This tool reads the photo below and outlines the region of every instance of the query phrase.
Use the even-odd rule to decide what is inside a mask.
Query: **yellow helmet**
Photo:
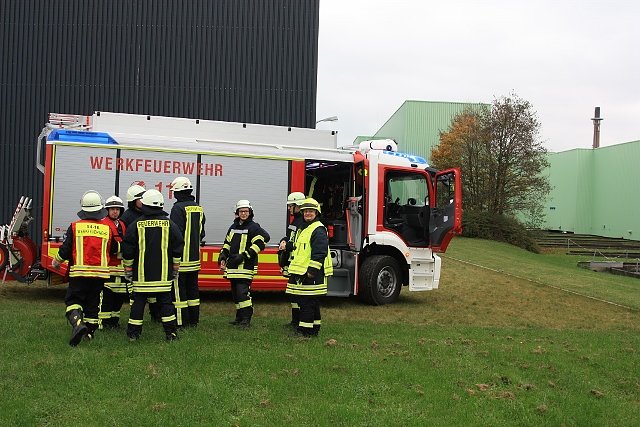
[[[319,213],[321,213],[321,209],[320,205],[315,199],[311,198],[306,198],[302,203],[300,207],[301,211],[307,209],[314,209]]]

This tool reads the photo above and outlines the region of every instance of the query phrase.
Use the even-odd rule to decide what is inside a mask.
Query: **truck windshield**
[[[400,234],[409,245],[428,245],[428,227],[425,218],[428,218],[428,187],[425,175],[407,172],[391,171],[386,174],[385,183],[384,226]]]

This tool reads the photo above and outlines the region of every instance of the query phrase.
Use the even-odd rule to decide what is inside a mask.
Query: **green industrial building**
[[[379,139],[390,138],[395,140],[398,145],[398,150],[407,153],[420,156],[429,161],[432,149],[439,144],[440,133],[448,131],[453,118],[467,109],[476,110],[484,107],[489,108],[491,104],[452,102],[441,102],[406,100],[398,109],[374,135],[372,139]],[[362,139],[358,138],[357,143]]]
[[[635,190],[640,188],[640,169],[637,164],[640,159],[640,140],[594,149],[575,149],[562,152],[549,154],[550,166],[548,170],[550,182],[553,188],[545,205],[547,229],[583,234],[640,240],[640,198],[636,196]]]
[[[640,140],[594,149],[576,149],[549,154],[550,167],[547,171],[552,189],[545,204],[546,220],[543,227],[547,229],[574,233],[640,240],[640,197],[636,197],[634,190],[640,188]],[[454,117],[466,109],[489,108],[492,104],[452,102],[439,102],[407,100],[398,109],[372,137],[357,137],[355,144],[367,139],[379,139],[390,138],[396,141],[400,151],[430,159],[431,150],[439,144],[440,133],[448,130]]]

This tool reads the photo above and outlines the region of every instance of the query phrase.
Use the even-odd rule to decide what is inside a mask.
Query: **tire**
[[[361,267],[359,276],[360,294],[364,301],[373,305],[381,305],[393,303],[397,300],[401,290],[402,284],[402,274],[398,263],[393,257],[385,255],[375,255],[366,259]]]

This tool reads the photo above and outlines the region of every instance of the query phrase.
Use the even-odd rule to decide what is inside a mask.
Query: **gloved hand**
[[[318,270],[314,268],[308,268],[306,272],[303,276],[303,278],[302,283],[312,285],[310,284],[315,284],[315,277]]]
[[[61,264],[55,259],[53,259],[52,262],[52,267],[57,270],[60,269]]]
[[[177,282],[179,275],[179,271],[178,269],[174,269],[173,272],[173,280],[176,280]]]
[[[243,262],[244,258],[242,254],[233,254],[235,255],[230,255],[228,259],[227,260],[227,267],[230,268],[235,268],[237,267]]]
[[[125,280],[128,282],[132,282],[133,274],[133,268],[131,267],[125,267],[124,276]]]

